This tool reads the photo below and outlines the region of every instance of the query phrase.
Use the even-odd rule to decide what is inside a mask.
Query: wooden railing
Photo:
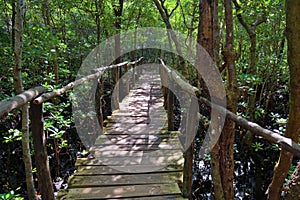
[[[133,66],[138,63],[143,59],[141,58],[136,61],[132,62],[123,62],[118,64],[107,66],[101,67],[93,70],[92,74],[84,77],[72,82],[61,88],[48,93],[44,93],[44,87],[40,86],[34,87],[18,95],[4,100],[0,102],[0,118],[7,116],[10,112],[26,104],[30,103],[30,116],[32,136],[35,152],[35,157],[39,189],[43,199],[54,199],[53,183],[52,182],[49,167],[48,156],[46,146],[46,137],[44,133],[43,110],[43,103],[48,100],[61,95],[65,93],[69,90],[77,86],[86,82],[97,78],[102,75],[105,71],[110,70],[115,68]]]
[[[185,92],[184,96],[183,96],[185,105],[180,105],[181,107],[184,106],[185,110],[185,117],[181,116],[185,120],[182,134],[184,139],[183,143],[184,149],[183,155],[184,159],[183,174],[183,187],[182,189],[184,197],[191,199],[192,195],[192,177],[193,165],[194,143],[194,139],[195,133],[197,129],[196,123],[198,123],[196,110],[193,110],[193,104],[197,104],[197,100],[195,100],[195,92],[199,90],[192,86],[186,81],[181,78],[180,75],[166,65],[162,59],[160,59],[162,66],[160,72],[162,84],[170,88],[173,88],[179,86],[180,90]],[[168,110],[167,113],[173,113],[172,109],[173,109],[174,105],[167,105]],[[167,100],[167,104],[174,103],[174,101],[169,101],[169,99],[164,99]],[[165,92],[169,93],[172,92],[170,89],[165,89]],[[168,123],[171,123],[175,120],[169,120],[168,118]],[[168,98],[169,94],[163,95]],[[174,117],[174,115],[170,115],[167,117]]]
[[[300,145],[292,140],[291,138],[288,138],[267,129],[263,128],[257,124],[249,121],[229,111],[225,108],[221,106],[214,104],[208,100],[200,96],[197,101],[211,108],[216,109],[219,113],[227,115],[225,116],[240,126],[248,130],[253,134],[260,136],[272,143],[277,144],[282,148],[292,153],[300,159]],[[191,85],[186,81],[182,79],[180,75],[170,68],[160,59],[163,69],[161,73],[162,79],[166,80],[171,79],[175,83],[183,90],[191,95],[191,99],[195,94],[195,93],[199,96],[199,89]],[[192,175],[191,175],[193,163],[193,144],[184,152],[184,160],[183,181],[183,193],[184,197],[191,197],[192,187]],[[198,119],[196,117],[192,118],[187,118],[191,120],[186,122],[186,126],[191,126],[195,123],[194,119]],[[188,133],[193,133],[189,131]],[[189,138],[188,136],[185,137]]]

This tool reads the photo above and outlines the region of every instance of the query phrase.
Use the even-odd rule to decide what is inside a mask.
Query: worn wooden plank
[[[169,154],[164,156],[155,156],[155,153],[137,153],[131,156],[121,156],[123,155],[117,156],[113,156],[101,157],[96,155],[95,158],[99,163],[103,163],[104,165],[113,166],[120,166],[119,170],[124,171],[131,172],[135,172],[139,170],[147,171],[146,170],[152,171],[151,167],[156,168],[160,166],[166,166],[170,164],[177,163],[175,164],[181,165],[183,162],[182,155],[178,153],[174,155],[173,154]],[[95,169],[98,170],[104,170],[102,169]]]
[[[170,138],[164,137],[166,138],[160,138],[159,136],[155,137],[147,137],[147,135],[142,135],[145,137],[141,138],[136,138],[128,136],[129,137],[120,138],[116,138],[104,137],[106,136],[97,139],[95,143],[95,146],[99,148],[111,145],[112,146],[118,145],[120,148],[125,147],[142,146],[150,148],[152,145],[152,147],[156,147],[164,149],[166,148],[173,147],[180,148],[181,146],[180,142],[178,138]],[[175,146],[170,146],[173,145]]]
[[[96,165],[92,166],[78,166],[78,171],[77,169],[76,175],[82,175],[88,176],[103,175],[107,174],[111,175],[122,174],[126,174],[130,173],[137,174],[157,173],[176,172],[182,172],[182,167],[179,165],[156,165],[158,166],[153,165],[133,164],[129,164],[131,165],[127,165],[121,166],[122,165],[111,166],[107,166],[103,165],[97,166]],[[153,169],[157,169],[154,172]]]
[[[178,134],[166,134],[168,133],[152,134],[146,133],[130,135],[128,134],[121,133],[119,134],[101,134],[97,139],[95,143],[96,144],[104,144],[100,142],[104,142],[107,140],[114,142],[132,141],[142,139],[148,139],[148,140],[153,142],[157,141],[161,141],[164,142],[168,140],[177,140],[178,138]]]
[[[140,151],[145,152],[151,151],[170,150],[181,150],[183,151],[182,145],[178,143],[174,144],[131,144],[117,144],[113,145],[113,142],[112,144],[102,145],[96,145],[91,148],[90,151],[98,151],[105,152],[103,151],[110,152],[115,155],[114,151],[118,151],[120,154],[123,153]],[[168,151],[167,153],[173,153],[169,151]]]
[[[87,158],[78,158],[76,162],[76,167],[93,166],[107,166],[107,163],[104,162],[106,162],[105,159]],[[161,164],[161,166],[162,168],[167,167],[169,167],[169,169],[173,168],[174,169],[182,169],[183,159],[184,158],[180,158],[172,163],[165,164]],[[123,166],[132,165],[130,166],[134,167],[134,165],[140,165],[143,167],[150,167],[148,166],[144,166],[143,164],[128,160]],[[115,162],[115,165],[121,165],[117,162]],[[110,167],[114,166],[114,163],[111,163]],[[159,166],[158,164],[155,166]]]
[[[154,184],[158,184],[175,183],[179,180],[181,179],[182,174],[178,172],[171,172],[169,173],[165,173],[143,174],[130,174],[102,175],[90,176],[90,177],[75,175],[70,178],[69,183],[70,187],[69,188],[92,187],[103,186],[107,187],[108,186],[118,186],[133,185]]]
[[[140,121],[140,123],[137,122],[136,124],[122,125],[116,125],[105,128],[104,131],[110,134],[126,134],[128,133],[133,135],[142,134],[147,134],[151,135],[152,134],[157,134],[158,136],[158,130],[163,128],[164,123],[160,124],[151,123],[151,121],[150,120],[150,124],[145,123],[148,121],[144,120],[146,121]]]
[[[142,198],[144,200],[164,200],[168,199],[173,200],[185,200],[188,198],[184,198],[180,195],[162,195],[158,196],[151,196],[153,197],[145,196],[141,197],[141,196],[137,197],[123,198],[120,199],[124,200],[140,200]],[[65,195],[67,194],[67,190],[62,190],[64,191],[60,192],[60,196],[57,197],[57,199],[69,199],[68,196],[64,197],[64,193]],[[96,197],[94,198],[88,198],[88,200],[98,200],[100,199]],[[111,200],[116,200],[121,198],[108,198]],[[81,200],[85,200],[85,198],[80,198]]]
[[[68,189],[67,195],[59,199],[110,199],[127,198],[131,198],[136,197],[134,198],[153,197],[157,197],[165,195],[180,195],[181,193],[177,184],[173,183],[171,184],[158,184],[136,185],[127,186],[109,187],[98,187],[78,188]]]
[[[167,199],[178,200],[185,200],[186,198],[181,197],[183,196],[177,195],[160,195],[160,196],[144,197],[142,197],[143,200],[163,200]],[[131,197],[130,199],[133,200],[137,199],[141,199],[142,198],[140,197]],[[128,200],[129,198],[121,198],[124,200]]]

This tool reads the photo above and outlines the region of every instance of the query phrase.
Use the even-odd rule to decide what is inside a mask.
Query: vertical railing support
[[[130,91],[130,83],[128,70],[128,66],[125,66],[126,81],[126,95],[128,95]]]
[[[167,107],[168,123],[168,131],[174,131],[174,120],[175,122],[174,115],[174,95],[172,91],[170,89],[166,88],[167,94]]]
[[[38,183],[39,190],[41,194],[43,199],[51,200],[55,200],[54,195],[53,184],[51,178],[47,153],[46,144],[46,138],[44,133],[43,114],[42,115],[43,104],[34,104],[32,101],[30,104],[30,112],[31,126],[33,142],[35,153],[35,158],[37,171]]]
[[[186,127],[185,140],[185,144],[184,146],[186,150],[184,153],[184,158],[183,179],[183,196],[186,198],[192,199],[192,179],[193,165],[194,143],[194,137],[196,133],[197,127],[197,110],[196,106],[198,106],[196,97],[195,97],[191,95],[187,95],[186,100],[187,104],[186,123],[185,121]]]

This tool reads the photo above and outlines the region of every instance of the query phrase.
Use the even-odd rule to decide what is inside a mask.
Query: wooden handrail
[[[213,107],[222,113],[226,113],[226,117],[227,117],[235,122],[242,127],[248,130],[252,133],[260,136],[272,143],[278,144],[281,147],[292,153],[295,157],[296,156],[300,158],[300,145],[295,142],[293,142],[291,138],[288,138],[281,135],[270,130],[264,128],[253,122],[251,122],[239,116],[238,116],[225,108],[219,105],[213,103],[206,99],[202,97],[201,96],[198,100],[202,103],[209,107]],[[186,81],[186,85],[181,83],[185,81],[183,79],[180,81],[177,80],[182,78],[178,75],[178,79],[173,79],[178,85],[182,87],[182,89],[189,93],[194,95],[195,93],[193,92],[199,93],[199,92],[198,88],[194,87],[188,83]],[[171,71],[169,67],[168,67],[162,62],[164,68],[168,69],[169,73]]]
[[[199,102],[220,112],[221,113],[226,114],[226,118],[227,117],[242,127],[248,130],[253,134],[258,135],[269,141],[269,142],[277,144],[284,149],[292,153],[296,157],[300,158],[300,145],[289,138],[283,136],[267,129],[263,128],[257,124],[249,121],[231,112],[225,108],[221,106],[211,102],[203,97],[199,97],[198,100]],[[183,179],[183,197],[190,197],[192,189],[192,183],[190,177],[191,169],[191,165],[193,157],[188,155],[189,154],[194,152],[192,150],[193,146],[192,144],[187,150],[184,155],[185,161],[184,160]],[[180,87],[191,95],[195,95],[195,93],[199,94],[199,89],[191,85],[186,81],[179,76],[175,71],[170,69],[169,67],[164,64],[163,60],[160,61],[163,67],[168,74],[168,77],[175,81]]]
[[[225,108],[221,106],[217,105],[202,97],[201,98],[200,96],[199,101],[207,106],[211,107],[212,106],[216,109],[222,113],[226,113],[226,117],[227,117],[235,122],[242,127],[248,130],[252,133],[256,135],[258,135],[269,141],[269,142],[277,144],[284,149],[290,152],[295,156],[296,156],[300,159],[300,145],[292,140],[291,138],[288,138],[281,135],[270,130],[266,129],[255,123],[249,121],[245,119],[240,116],[238,116]]]
[[[143,58],[142,56],[141,58],[135,61],[131,62],[123,62],[121,63],[108,66],[104,66],[99,68],[93,69],[92,72],[94,74],[88,75],[70,83],[63,87],[54,91],[46,93],[35,99],[34,100],[33,102],[36,104],[40,104],[50,99],[60,95],[77,86],[87,81],[94,79],[98,77],[106,71],[111,69],[124,66],[128,66],[136,64],[142,60]]]
[[[185,137],[185,142],[186,148],[185,152],[183,152],[184,161],[183,172],[183,188],[182,190],[183,196],[190,199],[192,195],[192,173],[193,163],[194,141],[193,143],[194,136],[191,137],[187,135]],[[199,90],[198,89],[192,86],[178,74],[177,74],[175,70],[173,70],[166,65],[162,59],[158,59],[160,60],[163,67],[163,70],[167,72],[167,75],[170,80],[174,80],[176,84],[177,84],[185,91],[187,91],[187,96],[186,98],[190,99],[194,97],[195,99],[195,92]],[[187,108],[187,112],[186,121],[187,121],[185,129],[187,134],[193,132],[195,132],[195,128],[194,124],[197,123],[197,112],[193,112],[189,110],[192,102],[186,102],[188,103]]]
[[[9,112],[13,111],[13,110],[18,108],[29,102],[44,92],[44,87],[40,86],[36,86],[25,91],[20,94],[16,95],[16,96],[5,99],[0,102],[0,118],[7,116]]]
[[[191,85],[178,74],[175,70],[171,70],[171,68],[170,68],[166,65],[162,59],[160,59],[161,63],[163,67],[166,71],[168,75],[169,78],[173,80],[185,91],[192,95],[194,95],[196,94],[194,93],[199,91],[198,88],[195,87]]]
[[[47,101],[47,100],[60,95],[73,88],[89,80],[95,79],[101,75],[104,71],[118,67],[134,65],[141,61],[142,57],[136,61],[130,62],[125,62],[113,65],[101,67],[93,70],[92,74],[79,79],[75,81],[71,82],[65,86],[57,90],[48,93],[42,94],[44,91],[44,87],[40,86],[34,87],[27,90],[16,96],[5,99],[0,102],[0,118],[7,116],[9,112],[22,106],[30,102],[30,111],[31,127],[32,131],[34,148],[36,153],[35,154],[37,169],[38,180],[41,194],[43,199],[54,199],[53,185],[49,169],[49,165],[47,152],[46,145],[46,138],[44,133],[43,122],[43,115],[42,110],[43,106],[43,102]]]

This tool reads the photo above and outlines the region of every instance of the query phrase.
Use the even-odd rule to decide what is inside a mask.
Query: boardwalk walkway
[[[166,113],[163,107],[163,100],[161,92],[160,76],[156,73],[144,71],[141,77],[140,77],[135,86],[120,104],[120,109],[113,112],[111,116],[105,121],[105,125],[104,134],[99,136],[94,147],[90,149],[95,158],[91,159],[78,159],[76,164],[78,170],[69,180],[69,189],[60,191],[58,199],[182,199],[179,186],[182,178],[182,168],[183,162],[181,146],[177,136],[178,132],[169,132],[165,130],[167,117]]]

